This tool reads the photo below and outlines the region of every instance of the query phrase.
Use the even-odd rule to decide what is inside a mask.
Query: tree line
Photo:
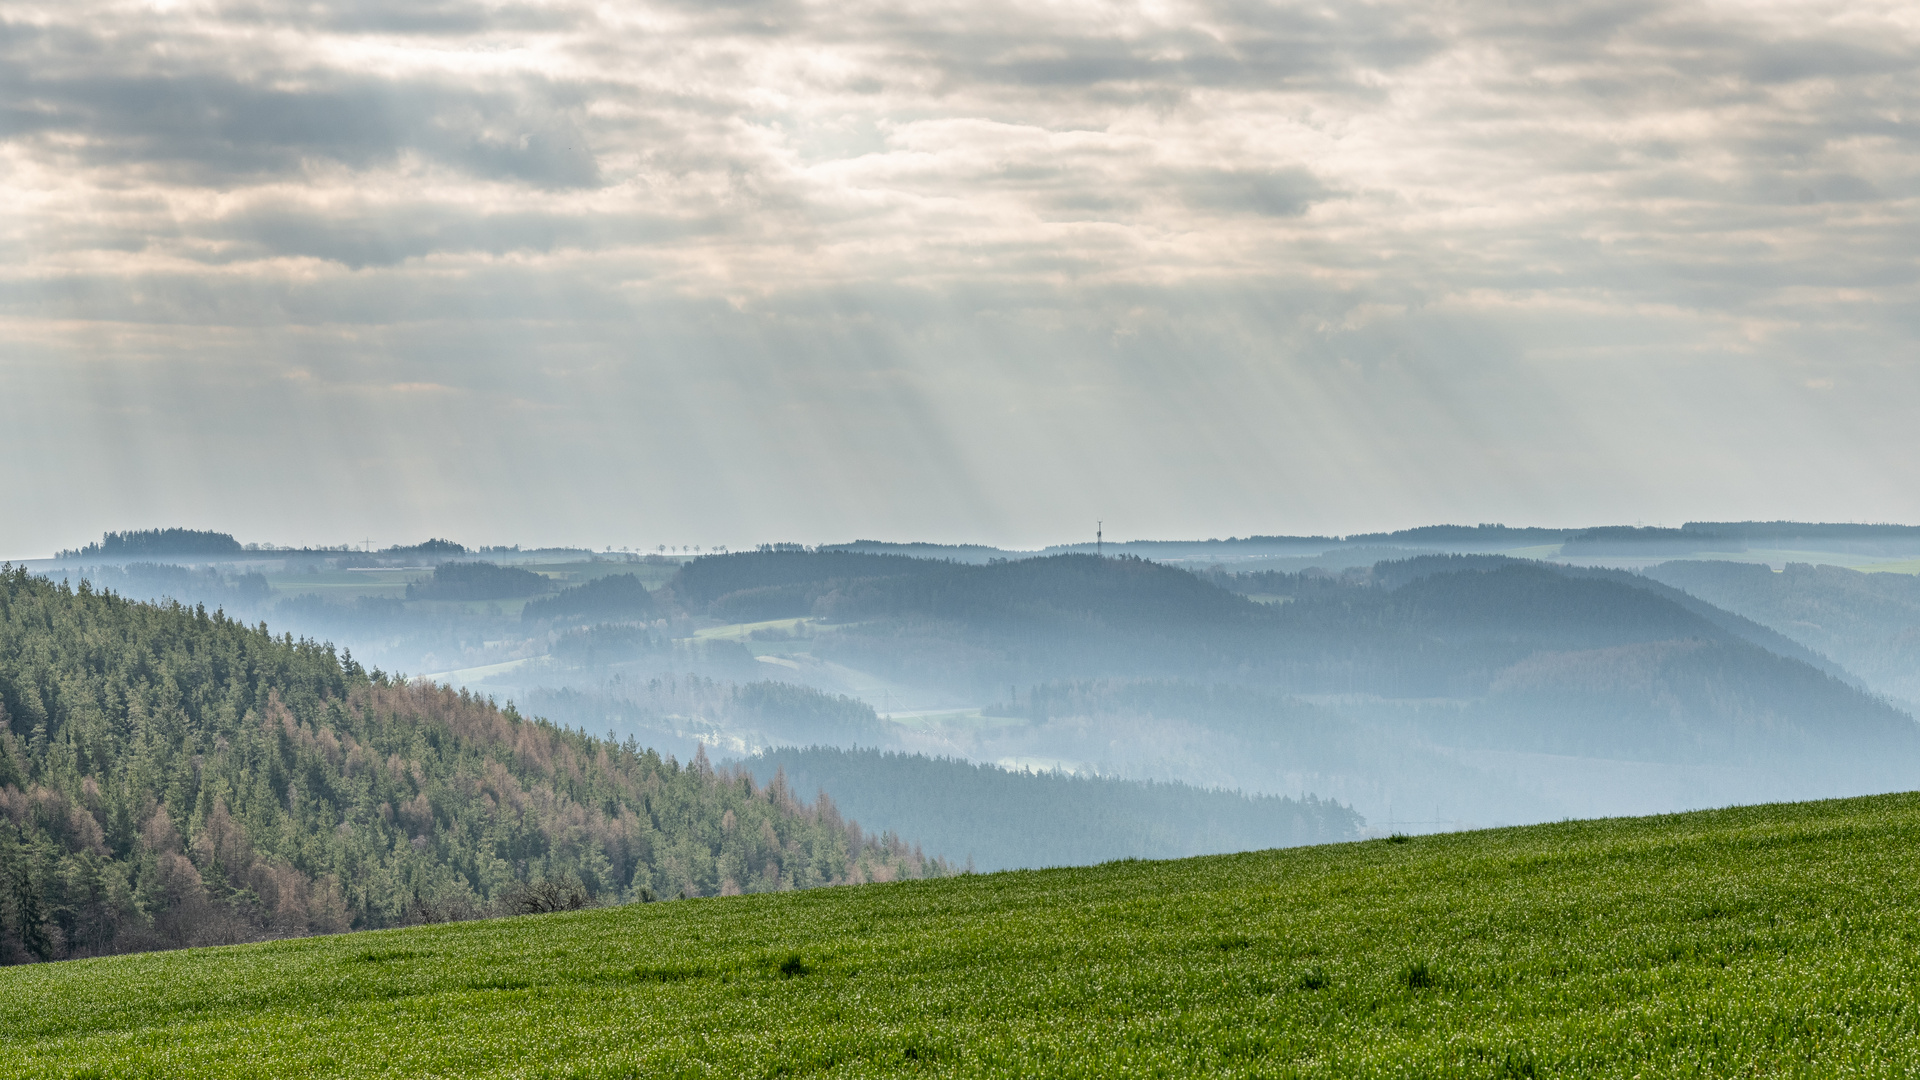
[[[188,555],[222,557],[235,557],[244,553],[244,546],[231,535],[220,532],[179,528],[154,529],[104,533],[100,542],[87,544],[78,549],[60,551],[57,556],[62,559],[91,557],[114,558],[135,558],[162,555]]]

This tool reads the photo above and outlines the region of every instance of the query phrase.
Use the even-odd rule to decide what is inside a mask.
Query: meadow
[[[0,969],[0,1077],[222,1076],[466,1076],[548,1077],[869,1075],[1442,1077],[1911,1076],[1920,1064],[1920,795],[1898,795],[1358,842],[1333,846],[665,903]]]
[[[337,602],[360,598],[405,599],[407,585],[432,578],[431,566],[331,569],[290,566],[263,574],[275,596],[291,596],[315,593]],[[669,581],[679,564],[654,564],[605,560],[568,562],[524,562],[507,556],[494,561],[520,566],[553,580],[554,588],[564,588],[614,574],[633,574],[648,588],[658,588]],[[486,602],[476,602],[474,611],[484,607]],[[512,601],[515,613],[522,602]],[[435,602],[413,601],[416,605]],[[442,607],[452,607],[440,601]]]

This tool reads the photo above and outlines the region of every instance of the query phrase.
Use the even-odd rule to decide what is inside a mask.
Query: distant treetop
[[[463,545],[450,540],[434,538],[412,546],[404,546],[396,545],[387,549],[389,554],[400,555],[437,556],[455,557],[467,554],[469,550]]]
[[[1912,540],[1920,537],[1920,526],[1883,523],[1817,523],[1782,521],[1748,521],[1744,522],[1687,522],[1681,531],[1756,539]]]
[[[594,619],[650,618],[658,613],[657,605],[649,592],[634,574],[628,573],[601,577],[562,591],[548,598],[532,600],[522,609],[522,622],[575,617]]]
[[[524,598],[552,591],[553,583],[547,578],[533,571],[481,561],[477,562],[445,562],[437,565],[431,579],[407,585],[407,599],[474,601]]]
[[[1350,534],[1343,538],[1347,544],[1384,542],[1420,545],[1481,544],[1511,544],[1518,546],[1549,544],[1559,542],[1576,530],[1534,527],[1512,527],[1498,523],[1481,523],[1473,526],[1444,524],[1415,527],[1388,533]]]
[[[64,550],[58,553],[59,558],[101,557],[106,558],[134,558],[159,555],[235,555],[243,553],[244,547],[231,535],[226,533],[175,528],[105,532],[101,541],[76,550]]]

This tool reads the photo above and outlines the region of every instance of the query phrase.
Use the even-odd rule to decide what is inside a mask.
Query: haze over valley
[[[1499,1078],[1897,1075],[1919,1056],[1920,911],[1920,7],[1908,0],[1454,0],[1053,0],[5,0],[0,3],[0,1077],[1202,1076]]]
[[[1385,534],[1077,544],[1027,551],[932,543],[765,544],[745,552],[633,552],[468,547],[447,539],[375,550],[292,549],[184,529],[121,533],[24,565],[37,575],[139,598],[196,605],[332,645],[368,669],[463,689],[582,732],[742,767],[766,784],[781,770],[805,794],[824,789],[852,819],[925,845],[928,856],[985,869],[1203,853],[1289,843],[1900,790],[1920,775],[1913,658],[1920,653],[1920,528],[1774,523],[1592,528],[1420,527]]]

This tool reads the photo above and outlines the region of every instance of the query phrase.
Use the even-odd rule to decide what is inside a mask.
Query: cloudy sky
[[[111,529],[181,524],[287,544],[421,539],[649,546],[864,537],[1032,544],[1080,537],[1100,517],[1116,537],[1353,531],[1443,521],[1557,524],[1761,517],[1920,521],[1920,6],[1898,2],[1000,2],[452,0],[0,0],[0,555],[38,555]]]

